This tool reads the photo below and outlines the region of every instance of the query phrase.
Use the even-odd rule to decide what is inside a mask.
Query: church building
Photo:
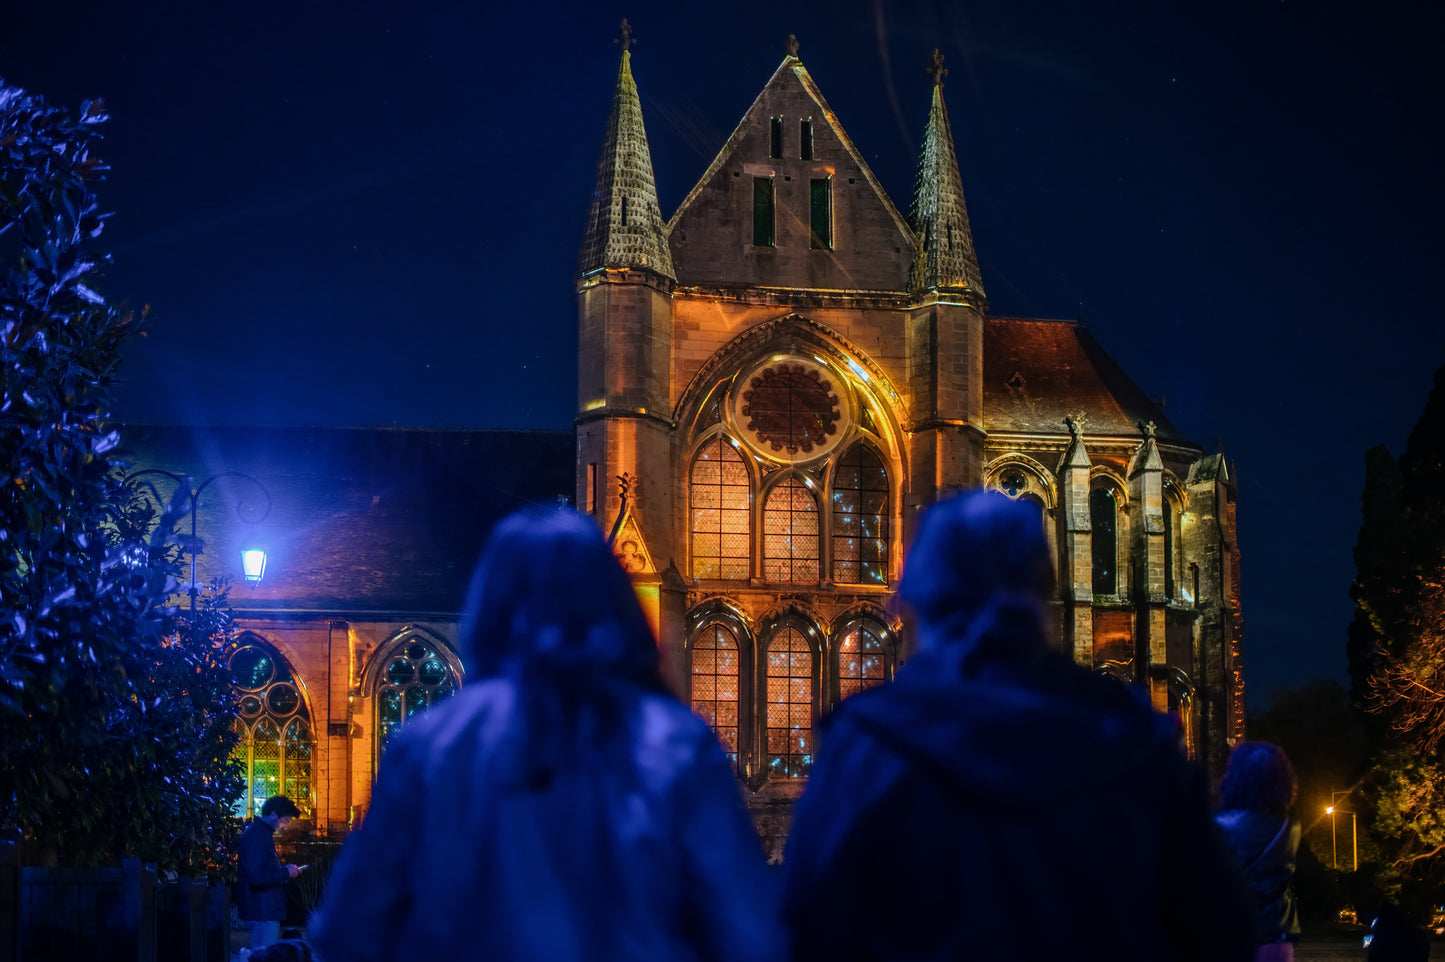
[[[580,259],[576,502],[609,532],[656,624],[671,680],[717,729],[766,836],[784,831],[785,811],[810,774],[817,720],[849,694],[889,680],[907,655],[907,627],[892,599],[921,510],[954,491],[983,486],[1039,504],[1057,562],[1056,640],[1077,662],[1147,689],[1156,708],[1177,713],[1187,751],[1216,770],[1244,728],[1235,493],[1225,461],[1183,437],[1080,323],[991,316],[978,264],[944,95],[942,59],[935,51],[930,111],[907,215],[886,194],[797,54],[796,40],[715,158],[668,220],[660,209],[625,21],[621,60]]]
[[[660,208],[625,22],[621,61],[580,256],[578,398],[575,433],[405,429],[128,427],[122,438],[133,469],[171,472],[157,497],[197,490],[200,580],[218,576],[251,540],[271,544],[266,577],[231,593],[240,632],[228,656],[242,684],[237,723],[248,786],[244,814],[278,791],[296,799],[319,834],[342,835],[363,816],[385,744],[409,719],[466,684],[456,638],[469,570],[492,524],[517,507],[573,502],[608,532],[658,635],[666,674],[677,692],[711,722],[730,757],[769,852],[780,856],[790,809],[812,770],[818,721],[849,694],[889,681],[908,655],[908,625],[893,596],[921,511],[952,492],[983,486],[1038,504],[1055,555],[1058,595],[1051,609],[1056,644],[1081,664],[1147,690],[1156,708],[1177,714],[1184,748],[1217,774],[1244,725],[1235,491],[1225,460],[1183,437],[1080,323],[992,316],[974,247],[937,54],[921,156],[906,216],[885,192],[798,57],[796,42],[670,220]]]

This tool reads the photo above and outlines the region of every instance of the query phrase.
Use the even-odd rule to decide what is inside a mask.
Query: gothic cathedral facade
[[[713,725],[736,765],[765,835],[773,835],[810,771],[816,722],[849,693],[888,680],[907,655],[907,625],[891,600],[920,511],[952,491],[983,486],[1039,503],[1057,559],[1056,642],[1080,663],[1146,688],[1157,708],[1177,713],[1188,752],[1215,770],[1244,729],[1235,491],[1224,459],[1183,438],[1080,323],[990,316],[975,251],[941,80],[935,77],[914,194],[906,217],[883,190],[799,58],[795,42],[707,170],[668,220],[663,220],[625,30],[623,52],[580,259],[576,502],[607,530],[653,620],[672,682]]]

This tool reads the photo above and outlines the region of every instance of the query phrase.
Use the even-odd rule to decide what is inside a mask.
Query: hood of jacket
[[[1029,809],[1054,807],[1099,788],[1113,786],[1161,752],[1178,751],[1180,731],[1177,720],[1153,711],[1140,691],[1117,680],[1084,670],[1056,652],[1022,663],[991,663],[961,674],[948,656],[925,652],[900,669],[894,684],[856,695],[841,706],[829,724],[851,725],[883,746],[932,771],[973,799]]]

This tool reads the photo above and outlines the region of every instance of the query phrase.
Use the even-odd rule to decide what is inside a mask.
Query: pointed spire
[[[645,268],[673,280],[675,276],[657,196],[653,171],[638,92],[630,68],[630,47],[636,43],[627,20],[623,19],[617,41],[623,49],[613,105],[597,170],[596,185],[580,259],[580,272],[584,274],[602,268]]]
[[[947,74],[942,55],[935,48],[928,71],[934,78],[932,100],[909,218],[919,244],[912,271],[911,288],[916,291],[944,287],[968,289],[976,293],[986,310],[986,301],[974,248],[950,124],[942,93],[943,77]]]

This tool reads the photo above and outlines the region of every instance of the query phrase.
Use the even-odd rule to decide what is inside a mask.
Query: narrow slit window
[[[813,131],[811,121],[805,119],[800,122],[800,158],[806,160],[810,160],[814,158]]]
[[[620,215],[621,226],[624,227],[628,226],[628,199],[625,197],[621,198]]]
[[[770,157],[777,159],[782,157],[783,123],[781,118],[775,117],[771,121],[771,130]]]
[[[1114,595],[1118,593],[1117,544],[1117,506],[1112,492],[1104,489],[1096,489],[1090,493],[1090,510],[1092,573],[1092,590],[1095,595]]]
[[[831,228],[832,211],[831,206],[831,178],[811,179],[810,188],[810,246],[814,249],[832,249],[833,239]]]
[[[753,217],[753,246],[772,247],[775,243],[775,210],[773,177],[754,177]]]

